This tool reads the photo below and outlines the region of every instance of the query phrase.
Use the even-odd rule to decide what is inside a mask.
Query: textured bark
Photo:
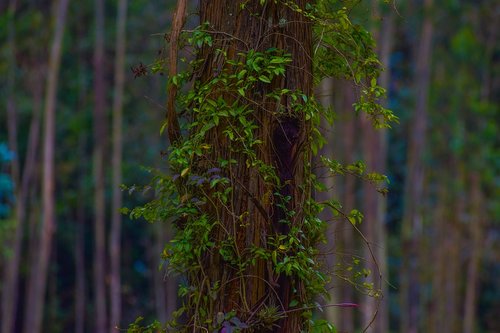
[[[287,69],[286,78],[277,78],[272,85],[260,87],[259,91],[248,92],[259,105],[252,105],[254,122],[259,125],[253,135],[263,141],[256,153],[258,158],[269,165],[275,165],[282,183],[288,183],[281,191],[282,195],[290,195],[289,209],[298,211],[292,223],[301,223],[300,205],[308,195],[307,191],[300,190],[298,185],[303,184],[306,152],[300,149],[307,138],[308,128],[301,114],[294,114],[293,118],[276,118],[266,110],[275,110],[276,101],[263,98],[268,90],[278,86],[292,90],[300,90],[309,96],[312,92],[311,61],[311,27],[302,15],[270,0],[263,6],[256,0],[246,2],[245,10],[240,8],[243,1],[221,0],[202,0],[200,4],[200,22],[208,22],[215,35],[213,47],[203,49],[199,57],[204,60],[203,69],[198,79],[204,82],[211,79],[223,65],[222,58],[214,50],[218,48],[226,50],[229,58],[235,58],[238,52],[251,50],[264,51],[270,47],[284,49],[292,55],[293,61]],[[217,238],[222,241],[230,235],[234,238],[239,254],[251,246],[266,247],[267,234],[287,232],[278,221],[283,215],[282,210],[264,199],[274,192],[264,181],[255,169],[245,167],[245,156],[233,156],[239,163],[230,167],[229,172],[234,195],[229,204],[231,213],[224,209],[218,212],[218,217],[224,228],[219,228]],[[209,281],[221,281],[220,294],[215,301],[214,312],[226,313],[234,309],[245,309],[248,314],[265,306],[279,306],[281,311],[287,311],[294,289],[300,298],[304,296],[304,286],[291,277],[278,276],[261,260],[247,270],[244,278],[238,278],[237,270],[224,262],[218,253],[208,253],[203,265]],[[229,159],[229,143],[216,128],[207,139],[213,147],[209,160]],[[272,331],[276,332],[299,332],[304,321],[299,310],[287,314]],[[240,216],[247,211],[250,228],[234,222],[234,216]],[[281,101],[285,109],[290,110],[291,100]],[[279,25],[279,18],[287,18],[286,24]],[[301,7],[305,7],[305,0],[295,2]]]
[[[112,188],[112,216],[109,245],[110,261],[110,331],[113,331],[120,324],[121,312],[121,284],[120,269],[121,247],[121,227],[122,219],[120,211],[122,204],[122,196],[120,187],[122,182],[122,122],[123,96],[125,72],[125,58],[126,38],[125,34],[127,7],[127,0],[120,0],[118,4],[117,32],[115,70],[115,81],[113,107],[113,146],[112,167],[113,171]]]
[[[27,302],[24,325],[24,333],[36,333],[41,332],[42,322],[43,307],[45,296],[48,266],[50,255],[53,235],[55,228],[55,151],[55,120],[56,98],[58,79],[58,74],[60,65],[62,42],[68,5],[69,0],[60,0],[57,5],[55,30],[54,31],[54,37],[50,51],[49,66],[45,103],[43,162],[44,167],[43,172],[42,197],[43,207],[43,220],[41,225],[38,251],[30,266],[32,270],[30,274],[27,295]]]
[[[432,5],[432,0],[425,0],[424,5],[425,15],[423,22],[418,49],[416,53],[415,90],[416,94],[415,101],[415,111],[412,123],[411,136],[409,140],[408,162],[407,167],[408,171],[405,183],[405,194],[403,224],[402,229],[403,253],[403,263],[401,273],[401,297],[402,321],[401,332],[408,333],[417,333],[419,329],[419,312],[420,302],[419,261],[418,256],[420,236],[422,232],[422,220],[421,203],[423,199],[424,167],[424,152],[427,124],[428,89],[430,79],[433,31],[433,22],[430,12]]]

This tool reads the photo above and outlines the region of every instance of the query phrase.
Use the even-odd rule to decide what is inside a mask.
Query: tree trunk
[[[113,146],[112,167],[113,171],[112,194],[112,216],[110,236],[110,265],[111,269],[110,276],[110,332],[120,325],[121,314],[121,287],[120,268],[121,248],[120,244],[121,236],[121,216],[120,209],[122,205],[122,196],[120,187],[122,182],[122,119],[125,59],[125,35],[127,4],[127,0],[120,0],[118,4],[117,34],[116,49],[115,72],[115,84],[113,106]]]
[[[479,174],[475,173],[471,175],[470,184],[471,193],[470,204],[470,211],[468,225],[470,229],[469,233],[472,239],[470,240],[471,250],[469,261],[467,267],[466,289],[464,304],[464,316],[463,333],[474,333],[476,325],[477,307],[477,299],[479,280],[479,271],[481,263],[483,243],[483,215],[482,210],[483,203],[480,180]]]
[[[50,51],[49,66],[45,104],[45,117],[44,121],[43,180],[42,192],[43,202],[43,219],[40,234],[40,238],[38,254],[33,260],[30,266],[33,270],[31,271],[28,289],[27,304],[25,316],[24,329],[24,333],[37,333],[41,331],[42,323],[43,305],[45,297],[48,263],[50,257],[52,238],[55,228],[55,159],[54,155],[55,151],[55,118],[56,98],[58,79],[58,75],[61,57],[62,39],[64,31],[68,4],[68,0],[60,0],[57,5],[56,20],[53,43]]]
[[[6,107],[7,113],[8,138],[9,148],[14,154],[13,160],[11,166],[14,189],[17,198],[15,216],[16,221],[15,232],[13,243],[8,245],[12,252],[12,257],[7,258],[3,273],[4,277],[2,287],[1,330],[2,333],[11,333],[12,331],[16,314],[18,295],[18,280],[19,266],[21,255],[21,245],[24,226],[25,212],[24,202],[22,199],[22,189],[20,185],[20,177],[19,154],[17,142],[17,121],[14,98],[15,84],[15,70],[16,66],[15,57],[15,34],[14,19],[16,8],[16,0],[11,0],[8,9],[8,47],[10,51],[8,55],[7,94],[7,103]]]
[[[368,297],[363,312],[363,327],[371,326],[369,332],[384,333],[388,331],[388,314],[387,297],[388,289],[385,281],[388,275],[386,260],[386,239],[385,222],[386,198],[375,191],[372,184],[363,182],[363,211],[365,220],[363,224],[365,235],[371,244],[371,249],[366,248],[364,257],[369,261],[368,267],[372,273],[369,279],[376,290],[380,290],[381,294],[380,298]],[[361,121],[363,130],[363,141],[362,145],[363,157],[369,171],[386,174],[387,141],[385,129],[375,129],[368,117],[364,116]],[[389,60],[393,40],[394,20],[394,13],[391,9],[387,14],[383,15],[381,28],[376,27],[372,28],[372,34],[377,42],[379,58],[385,69],[381,74],[379,81],[381,86],[388,89],[390,75]],[[374,19],[379,20],[380,12],[378,1],[372,1]],[[376,259],[376,263],[371,260],[372,254]]]
[[[164,236],[164,228],[161,221],[153,225],[153,233],[152,240],[154,245],[150,260],[153,262],[152,275],[154,288],[153,289],[155,305],[156,317],[162,323],[167,321],[169,314],[167,311],[167,304],[166,281],[164,280],[165,272],[165,267],[159,268],[163,259],[160,259],[159,254],[162,253],[166,240]]]
[[[207,170],[206,160],[214,161],[235,159],[239,163],[228,166],[227,175],[233,187],[232,196],[228,205],[230,212],[224,208],[217,212],[206,207],[207,213],[220,222],[221,227],[217,227],[215,243],[233,239],[236,252],[242,253],[252,247],[265,248],[268,237],[272,234],[287,233],[286,226],[278,221],[285,218],[285,210],[297,211],[290,224],[297,225],[301,219],[301,205],[310,195],[310,191],[299,186],[304,184],[305,164],[308,152],[302,148],[308,137],[308,126],[302,113],[292,109],[291,97],[280,102],[283,108],[293,113],[293,118],[273,115],[267,110],[277,110],[276,101],[263,97],[272,89],[278,87],[301,91],[309,97],[312,92],[312,68],[311,55],[312,27],[302,14],[285,6],[269,1],[261,6],[260,1],[202,0],[200,4],[200,22],[209,22],[210,31],[214,31],[213,46],[203,48],[199,56],[203,70],[197,79],[201,82],[206,82],[217,75],[217,71],[225,66],[223,59],[215,50],[220,49],[226,51],[229,59],[238,58],[237,53],[252,50],[263,52],[272,47],[282,49],[291,54],[292,61],[287,68],[286,77],[277,77],[274,84],[260,85],[258,91],[248,91],[249,98],[257,102],[251,104],[253,111],[251,118],[259,127],[255,129],[253,135],[262,141],[256,153],[258,159],[268,165],[274,165],[281,184],[280,195],[271,200],[264,199],[279,190],[268,186],[256,168],[247,167],[244,153],[232,153],[228,142],[222,133],[223,126],[217,127],[204,138],[214,147],[195,168]],[[265,307],[278,307],[284,318],[275,321],[272,332],[300,332],[306,319],[301,316],[302,310],[289,311],[292,297],[297,298],[300,303],[304,301],[304,287],[295,276],[276,275],[264,260],[258,260],[242,273],[222,258],[218,251],[210,251],[205,254],[202,264],[206,276],[199,279],[213,283],[220,280],[220,288],[214,303],[214,313],[237,310],[237,316],[248,315]],[[286,210],[275,205],[282,196],[290,196]],[[244,216],[248,214],[248,225],[234,222],[234,216]],[[187,315],[195,320],[192,329],[196,330],[196,311]],[[295,1],[299,8],[304,8],[306,0]]]
[[[341,222],[335,224],[331,210],[324,210],[320,216],[321,219],[329,222],[328,228],[326,232],[327,243],[319,250],[326,253],[326,264],[327,268],[334,267],[336,262],[342,259],[342,251],[344,251],[344,245],[341,237],[345,224]],[[315,90],[315,94],[324,108],[334,107],[335,94],[334,81],[338,85],[338,81],[335,81],[331,78],[325,78]],[[326,142],[319,155],[331,158],[338,158],[337,150],[338,146],[336,143],[334,130],[326,120],[322,120],[323,136]],[[330,177],[322,181],[328,190],[315,195],[315,199],[319,201],[326,201],[340,196],[340,187],[336,180]],[[342,303],[342,296],[337,287],[337,283],[343,283],[338,279],[333,279],[326,288],[329,290],[329,303]],[[329,322],[337,324],[341,320],[343,309],[334,307],[328,307],[324,309],[324,316]],[[324,170],[320,169],[316,175],[319,179],[324,177]],[[321,163],[319,157],[315,160],[315,164]],[[332,272],[325,272],[328,274]]]
[[[77,209],[76,223],[77,223],[75,238],[75,270],[76,274],[75,289],[75,333],[84,333],[85,327],[86,299],[86,287],[85,278],[86,274],[85,267],[85,248],[84,244],[85,228],[85,208],[83,202],[79,202]],[[80,191],[83,192],[81,185],[80,186]]]
[[[353,112],[352,106],[356,99],[355,87],[351,84],[345,82],[342,86],[342,108],[346,117],[343,128],[343,140],[342,144],[344,151],[344,163],[354,163],[357,149],[355,142],[356,142],[356,134],[359,124]],[[343,204],[345,211],[349,212],[356,206],[356,190],[355,177],[346,177],[343,192]],[[343,310],[341,318],[340,327],[346,332],[354,332],[355,322],[354,309],[348,308]],[[345,222],[344,231],[342,235],[346,255],[357,248],[354,241],[354,229]],[[341,292],[344,302],[353,302],[355,296],[353,290],[353,286],[346,284],[341,287]]]
[[[106,102],[104,54],[104,0],[95,0],[95,38],[94,61],[94,98],[95,102],[94,109],[94,184],[95,188],[94,207],[95,213],[94,222],[94,278],[95,332],[98,333],[104,333],[108,328],[106,322],[107,315],[106,306],[105,269],[105,259],[106,255],[105,244],[105,189],[104,174],[106,115]]]
[[[412,122],[413,126],[409,143],[407,175],[405,182],[405,199],[402,231],[403,251],[403,263],[401,273],[401,296],[402,322],[401,331],[405,333],[417,333],[419,329],[419,309],[420,305],[419,264],[418,255],[419,247],[418,243],[422,232],[422,220],[421,203],[423,199],[424,166],[423,162],[427,123],[427,113],[428,91],[430,78],[432,49],[433,27],[433,20],[429,12],[432,7],[432,0],[425,0],[424,5],[425,16],[423,22],[420,38],[419,48],[417,53],[415,77],[416,81],[415,114]]]

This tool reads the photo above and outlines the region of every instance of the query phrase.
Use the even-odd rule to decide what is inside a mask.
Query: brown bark
[[[246,2],[245,9],[240,8],[243,1],[221,0],[202,0],[200,4],[200,22],[208,22],[215,35],[213,47],[203,49],[200,55],[204,62],[199,80],[205,82],[216,76],[216,70],[224,67],[223,58],[213,50],[220,48],[226,51],[229,58],[235,58],[237,53],[250,50],[263,51],[271,47],[285,50],[292,55],[292,62],[287,69],[286,78],[277,78],[276,86],[303,91],[307,96],[312,93],[311,60],[311,47],[312,37],[311,26],[302,15],[280,4],[269,2],[262,6],[255,0]],[[217,216],[222,226],[216,236],[219,241],[232,237],[239,254],[251,246],[266,247],[266,237],[272,233],[286,232],[278,221],[284,214],[280,208],[263,199],[275,190],[265,183],[263,178],[256,170],[245,165],[245,156],[229,156],[229,143],[220,132],[221,126],[209,134],[207,140],[213,147],[208,159],[213,160],[235,158],[239,163],[228,170],[234,194],[228,206],[232,210],[209,211],[213,216]],[[308,135],[308,128],[302,114],[294,113],[294,118],[273,116],[268,110],[275,110],[276,105],[273,100],[265,100],[264,95],[273,87],[262,85],[258,91],[248,92],[259,105],[253,105],[253,119],[258,126],[253,135],[263,141],[256,153],[258,159],[269,165],[275,165],[282,184],[289,183],[281,189],[282,195],[290,194],[291,198],[287,208],[298,212],[291,223],[301,223],[300,205],[309,194],[307,190],[299,189],[299,185],[304,183],[306,152],[301,149]],[[246,270],[244,278],[216,253],[207,253],[203,266],[209,281],[220,281],[220,291],[214,305],[214,312],[226,313],[234,309],[247,314],[266,306],[279,306],[279,311],[288,311],[294,289],[299,298],[304,296],[304,286],[296,279],[284,275],[277,277],[262,259]],[[285,317],[273,328],[272,332],[300,332],[304,322],[300,311],[284,312]],[[234,216],[242,216],[247,211],[249,215],[249,227],[234,223]],[[286,99],[281,104],[286,109],[293,113],[290,100]],[[281,17],[287,17],[286,25],[278,24]],[[306,1],[300,0],[295,3],[303,9]]]
[[[174,14],[173,14],[172,29],[170,36],[169,61],[170,59],[169,68],[169,77],[172,78],[177,74],[177,54],[179,50],[178,41],[181,30],[185,22],[186,16],[187,0],[178,0],[176,9]],[[178,88],[175,84],[171,84],[168,89],[167,112],[166,117],[168,125],[168,134],[170,142],[174,143],[180,139],[180,128],[175,109],[175,100]]]
[[[104,179],[106,114],[105,76],[104,55],[104,0],[95,0],[95,36],[94,61],[94,115],[93,113],[94,127],[94,189],[95,193],[94,200],[94,209],[95,213],[94,222],[94,288],[95,333],[103,333],[108,329],[107,322],[105,276],[105,259],[106,255],[105,244],[105,184]]]
[[[43,165],[44,163],[42,191],[43,212],[38,253],[31,264],[32,270],[30,274],[27,295],[27,302],[24,325],[24,333],[36,333],[41,331],[42,323],[43,305],[45,297],[48,265],[51,249],[52,239],[55,228],[55,155],[55,120],[56,98],[58,79],[58,75],[61,57],[62,39],[64,32],[66,15],[69,0],[60,0],[57,5],[55,30],[54,31],[54,37],[50,51],[49,66],[45,103],[44,136]]]
[[[430,12],[433,4],[431,0],[425,0],[424,5],[425,15],[423,22],[418,49],[416,53],[415,89],[416,93],[415,102],[415,110],[409,142],[407,177],[405,181],[405,201],[402,232],[403,250],[403,263],[401,273],[401,296],[402,322],[401,331],[405,333],[417,333],[419,329],[419,314],[420,300],[419,261],[418,257],[419,241],[422,231],[422,219],[421,204],[423,200],[424,166],[423,160],[427,123],[427,109],[431,64],[433,29],[433,22]]]
[[[117,33],[116,49],[115,72],[115,82],[113,106],[113,146],[112,167],[113,171],[112,188],[112,216],[109,245],[110,249],[110,329],[111,332],[120,324],[121,312],[121,286],[120,269],[121,247],[120,243],[121,237],[121,216],[120,209],[122,205],[122,196],[120,187],[122,180],[122,118],[124,79],[126,38],[125,34],[127,6],[127,0],[120,0],[118,4]]]

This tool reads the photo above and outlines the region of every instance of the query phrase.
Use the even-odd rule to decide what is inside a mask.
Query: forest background
[[[133,207],[152,198],[154,190],[142,191],[151,178],[150,168],[165,169],[166,138],[159,133],[165,114],[165,77],[153,67],[168,51],[165,35],[169,28],[175,2],[127,1],[5,0],[0,3],[0,210],[1,332],[98,332],[100,325],[125,328],[139,316],[166,322],[178,303],[176,291],[183,278],[165,274],[160,255],[173,230],[166,222],[150,224],[119,214],[119,207]],[[388,90],[386,104],[400,119],[389,131],[374,131],[363,116],[355,114],[352,107],[360,90],[339,79],[326,79],[317,89],[318,99],[338,112],[333,127],[323,126],[327,142],[322,153],[350,164],[362,159],[369,169],[388,175],[389,191],[384,197],[355,177],[334,178],[331,193],[348,209],[358,208],[365,216],[361,228],[371,245],[384,277],[384,298],[380,303],[337,278],[331,281],[332,302],[359,303],[359,308],[327,308],[316,315],[330,319],[340,332],[360,332],[378,310],[378,315],[368,332],[500,332],[500,177],[499,131],[500,73],[500,2],[493,0],[408,1],[391,3],[363,1],[351,14],[352,21],[372,31],[384,68],[379,83]],[[362,239],[344,225],[333,220],[329,236],[328,262],[344,262],[346,258],[371,257]],[[187,25],[196,26],[196,2],[191,0]],[[47,166],[54,157],[55,183],[47,182]],[[56,199],[53,213],[44,208],[50,198]],[[358,265],[370,268],[370,259]],[[50,152],[50,142],[55,142],[55,150]]]

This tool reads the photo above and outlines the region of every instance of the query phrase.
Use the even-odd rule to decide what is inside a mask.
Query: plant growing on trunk
[[[158,172],[154,180],[157,195],[154,200],[131,211],[132,218],[143,217],[150,221],[166,220],[176,225],[176,235],[162,253],[170,269],[187,277],[179,292],[184,301],[174,320],[166,326],[177,331],[204,332],[228,332],[242,330],[246,332],[306,332],[320,326],[326,331],[334,329],[329,323],[312,320],[312,310],[323,305],[315,303],[316,296],[325,292],[324,286],[328,278],[322,271],[316,245],[324,239],[325,222],[318,218],[319,212],[328,206],[355,226],[363,216],[357,211],[345,214],[336,200],[316,202],[314,193],[325,189],[313,172],[312,158],[324,142],[318,127],[322,116],[332,119],[332,112],[321,108],[313,96],[313,85],[326,76],[344,77],[355,81],[361,87],[361,98],[354,110],[368,112],[376,127],[384,127],[397,118],[377,102],[385,93],[376,81],[380,68],[369,32],[351,22],[348,15],[350,10],[336,1],[319,1],[314,5],[304,0],[288,1],[274,0],[201,0],[200,5],[200,26],[192,31],[181,31],[185,10],[185,1],[179,0],[172,31],[168,38],[170,45],[167,120],[161,131],[167,128],[171,145],[168,152],[169,175]],[[346,166],[325,156],[322,167],[331,175],[350,173],[376,183],[385,181],[383,176],[365,172],[363,163]],[[184,43],[196,55],[183,72],[177,72],[177,46]],[[159,323],[142,328],[139,320],[128,328],[131,333],[162,328]],[[160,59],[151,69],[162,71],[166,62]]]

